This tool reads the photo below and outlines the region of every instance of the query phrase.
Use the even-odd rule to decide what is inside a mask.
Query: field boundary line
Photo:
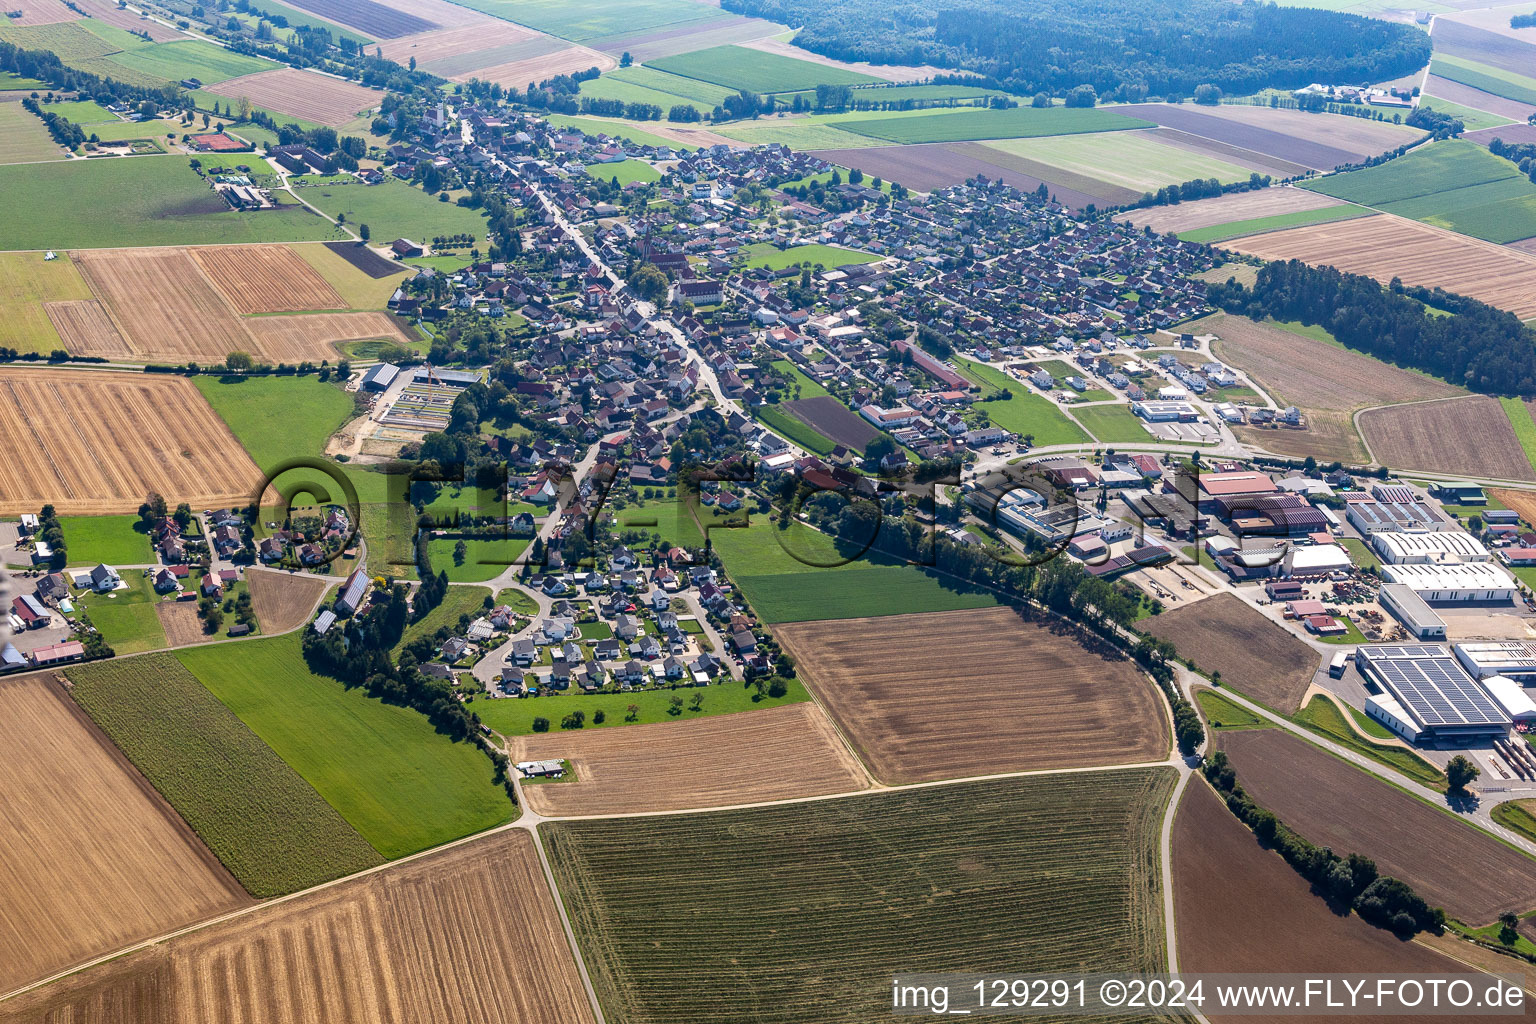
[[[539,820],[533,820],[527,828],[533,841],[546,882],[553,900],[568,944],[573,956],[597,1024],[606,1024],[606,1019],[592,983],[580,946],[574,933],[562,895],[551,868],[538,828]],[[521,803],[521,788],[518,787],[520,807]]]

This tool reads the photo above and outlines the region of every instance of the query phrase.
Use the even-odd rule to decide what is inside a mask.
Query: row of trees
[[[1332,267],[1314,267],[1294,260],[1268,263],[1261,268],[1251,289],[1234,280],[1210,286],[1209,299],[1226,310],[1259,319],[1267,317],[1325,327],[1343,344],[1394,364],[1423,370],[1478,392],[1506,395],[1536,396],[1536,335],[1511,314],[1473,299],[1440,291],[1406,288],[1395,278],[1387,289],[1370,277],[1344,273]],[[1458,314],[1447,317],[1429,315],[1426,303]]]

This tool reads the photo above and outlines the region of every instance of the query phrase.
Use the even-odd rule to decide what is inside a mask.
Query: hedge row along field
[[[680,1020],[703,1022],[766,1020],[787,1024],[887,1020],[891,970],[949,972],[1156,971],[1165,961],[1156,844],[1162,812],[1177,776],[1168,767],[975,783],[743,811],[553,823],[541,826],[554,870],[606,1016],[614,1024]]]
[[[176,809],[252,895],[266,897],[293,892],[384,862],[382,858],[317,792],[170,655],[151,655],[139,658],[82,665],[68,669],[75,699]]]

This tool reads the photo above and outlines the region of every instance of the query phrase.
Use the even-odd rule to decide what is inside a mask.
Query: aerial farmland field
[[[759,93],[773,93],[812,89],[818,84],[837,85],[860,85],[879,81],[871,76],[739,46],[728,45],[650,61],[647,66],[664,72],[713,84],[734,90],[741,89]]]
[[[367,224],[376,238],[409,238],[427,244],[434,236],[466,233],[477,240],[483,238],[486,230],[485,215],[453,203],[440,203],[421,189],[397,180],[390,180],[375,186],[366,186],[351,178],[341,182],[302,187],[298,191],[304,200],[333,218],[341,214],[353,225]]]
[[[354,120],[361,111],[377,107],[385,94],[329,76],[295,69],[265,70],[220,82],[206,89],[211,94],[233,99],[248,98],[255,106],[294,115],[306,121],[337,127]]]
[[[226,247],[198,247],[190,250],[190,255],[238,313],[245,314],[330,310],[344,309],[346,305],[325,280],[289,246],[230,246]]]
[[[1014,609],[979,610],[779,625],[777,632],[804,675],[879,780],[894,785],[998,772],[1156,761],[1167,755],[1169,726],[1152,686],[1131,664],[1089,652],[1075,636],[1023,618]],[[963,673],[944,668],[960,651],[966,652]],[[943,643],[923,643],[928,637],[944,637]]]
[[[89,287],[80,276],[77,265],[65,255],[48,262],[40,253],[2,253],[0,257],[0,346],[12,348],[22,353],[47,353],[64,346],[48,312],[49,305],[88,302],[93,298]]]
[[[791,705],[690,720],[521,736],[510,742],[514,760],[569,759],[576,779],[556,785],[526,786],[522,792],[531,810],[548,817],[661,811],[762,802],[857,791],[870,786],[865,770],[842,742],[819,704],[804,701]]]
[[[0,867],[8,881],[0,898],[0,993],[135,941],[247,904],[239,885],[168,806],[76,708],[52,673],[8,678],[0,684],[0,733],[4,736],[8,769],[0,780]]]
[[[1151,871],[1157,827],[1174,778],[1170,769],[1131,769],[1049,780],[1030,778],[861,796],[775,808],[542,825],[541,831],[606,1017],[617,1024],[670,1019],[811,1021],[884,1019],[893,962],[906,971],[1156,969],[1163,959],[1160,883]],[[740,979],[740,985],[699,985],[699,976]],[[1099,922],[1090,930],[1080,926],[1085,914]]]
[[[899,144],[1026,138],[1096,132],[1108,132],[1153,127],[1150,122],[1109,109],[1043,108],[1018,107],[1005,110],[918,111],[911,116],[887,117],[862,117],[836,122],[840,130]]]
[[[1375,458],[1383,464],[1457,474],[1473,474],[1484,478],[1526,481],[1536,480],[1536,474],[1499,401],[1484,395],[1474,395],[1447,401],[1434,401],[1364,411],[1359,418],[1360,428]]]
[[[1219,746],[1228,753],[1240,783],[1255,800],[1316,845],[1329,847],[1339,853],[1357,852],[1375,859],[1382,872],[1410,882],[1431,904],[1443,906],[1449,914],[1473,926],[1488,924],[1503,910],[1525,911],[1536,907],[1536,879],[1530,858],[1492,837],[1458,822],[1456,818],[1368,775],[1348,763],[1279,729],[1221,733]],[[1480,870],[1469,874],[1458,865],[1477,863]]]
[[[1246,180],[1253,172],[1250,168],[1162,144],[1151,132],[1121,132],[1117,131],[1017,139],[987,143],[991,148],[1142,193],[1196,179],[1216,179],[1225,183]]]
[[[1310,646],[1230,592],[1210,597],[1141,621],[1139,629],[1173,643],[1180,658],[1191,660],[1200,672],[1220,672],[1222,685],[1286,714],[1296,711],[1322,659]]]
[[[70,667],[73,697],[208,845],[249,892],[262,898],[295,891],[384,862],[382,857],[321,796],[172,656],[158,654],[136,659]]]
[[[0,512],[31,512],[51,501],[62,515],[120,512],[136,508],[151,489],[172,500],[203,504],[247,499],[258,478],[254,465],[240,455],[235,441],[185,378],[95,372],[9,368],[0,371],[0,418],[9,437],[26,439],[0,467]],[[64,421],[69,429],[38,430],[36,425],[55,421],[53,409],[91,410]]]
[[[204,1024],[236,1006],[253,1020],[402,1021],[518,1021],[527,1024],[591,1024],[593,1015],[532,841],[526,833],[513,832],[390,868],[252,912],[112,961],[6,1004],[6,1019],[21,1024],[68,1021],[78,1024],[119,1024],[126,1020],[176,1024]]]
[[[53,141],[41,119],[27,111],[20,103],[0,103],[0,164],[24,163],[64,159],[66,155],[62,147]]]
[[[681,0],[613,0],[597,6],[576,6],[557,0],[469,0],[464,6],[576,42],[591,42],[606,37],[666,27],[719,20],[727,16],[718,7]]]

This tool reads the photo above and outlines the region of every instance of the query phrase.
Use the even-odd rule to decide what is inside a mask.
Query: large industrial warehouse
[[[1459,563],[1451,562],[1440,564],[1383,564],[1382,576],[1387,582],[1404,584],[1412,589],[1425,601],[1431,603],[1474,602],[1507,602],[1513,599],[1516,589],[1515,580],[1496,565],[1484,562]]]
[[[1366,701],[1366,713],[1408,741],[1431,747],[1480,745],[1505,736],[1514,723],[1510,714],[1478,680],[1469,675],[1447,647],[1437,644],[1371,645],[1358,648],[1355,665],[1376,690]]]

